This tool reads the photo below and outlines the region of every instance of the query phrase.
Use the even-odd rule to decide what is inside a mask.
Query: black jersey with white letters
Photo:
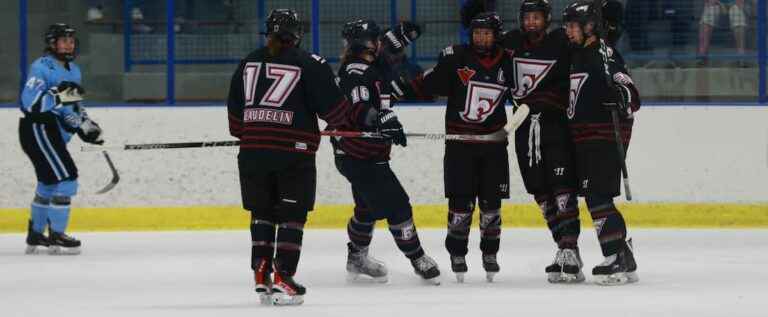
[[[507,121],[505,108],[505,104],[511,69],[507,53],[500,48],[488,58],[479,58],[468,45],[454,45],[446,48],[441,52],[437,65],[423,74],[422,88],[426,94],[448,96],[445,119],[446,125],[446,134],[472,134],[476,135],[493,133],[504,127]]]
[[[511,31],[505,34],[505,49],[512,51],[512,61],[514,72],[511,77],[511,94],[518,102],[527,104],[533,112],[542,112],[556,114],[557,116],[543,116],[556,118],[563,116],[568,104],[568,97],[570,62],[570,51],[568,39],[562,27],[547,32],[540,41],[534,42],[518,30]]]
[[[345,110],[351,120],[347,120],[337,127],[341,130],[348,131],[375,131],[377,127],[375,113],[383,108],[389,108],[389,94],[384,91],[383,78],[377,62],[372,63],[364,59],[356,57],[348,57],[341,65],[338,71],[341,89],[350,101],[350,105]],[[367,159],[379,161],[388,161],[391,148],[391,141],[379,139],[347,138],[335,137],[332,140],[335,155],[349,156],[358,159]]]
[[[574,142],[579,143],[591,141],[614,141],[614,135],[611,114],[603,104],[608,101],[614,90],[608,83],[605,71],[605,61],[600,51],[600,43],[597,41],[585,47],[576,49],[572,57],[572,64],[570,78],[570,88],[569,107],[567,111]],[[624,101],[628,106],[627,113],[622,115],[620,124],[624,144],[628,144],[631,136],[633,120],[632,113],[640,109],[639,94],[627,70],[622,57],[612,48],[608,47],[606,52],[608,69],[612,81],[621,94]]]
[[[282,151],[314,155],[321,140],[318,125],[318,116],[331,125],[339,124],[345,120],[344,108],[348,101],[341,92],[331,69],[323,58],[298,48],[285,48],[276,56],[270,56],[269,48],[265,47],[251,53],[242,61],[232,77],[228,101],[229,125],[230,133],[241,140],[241,152],[253,149]]]

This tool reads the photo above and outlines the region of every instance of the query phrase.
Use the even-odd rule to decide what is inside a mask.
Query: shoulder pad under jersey
[[[349,73],[347,74],[363,75],[369,67],[369,65],[361,63],[349,63],[345,68],[345,72]]]

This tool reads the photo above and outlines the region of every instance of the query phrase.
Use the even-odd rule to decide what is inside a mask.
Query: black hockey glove
[[[98,124],[90,119],[90,118],[85,117],[77,132],[78,136],[85,142],[98,145],[103,145],[104,141],[101,136],[102,134],[102,130]]]
[[[403,146],[403,147],[407,146],[407,140],[402,125],[399,121],[396,115],[392,110],[387,109],[383,109],[378,112],[379,128],[379,133],[385,136],[391,140],[393,144]]]
[[[383,37],[383,41],[388,51],[392,54],[396,54],[401,52],[421,35],[421,27],[414,23],[406,21],[402,21],[394,28],[386,31]]]
[[[617,110],[620,115],[625,116],[627,112],[628,99],[623,89],[618,86],[614,88],[609,90],[602,104],[608,111]]]

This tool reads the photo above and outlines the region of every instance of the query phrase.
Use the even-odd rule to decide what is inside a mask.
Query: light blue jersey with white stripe
[[[49,89],[57,86],[64,81],[69,81],[81,85],[82,78],[80,68],[75,64],[69,61],[67,69],[51,55],[46,55],[37,59],[31,64],[28,77],[21,95],[20,110],[26,113],[42,113],[49,112],[55,115],[58,119],[61,134],[65,142],[69,142],[73,134],[71,131],[77,129],[82,122],[83,118],[82,111],[75,109],[76,105],[69,105],[65,106],[56,104],[55,97]],[[70,131],[66,130],[63,125],[67,126]]]

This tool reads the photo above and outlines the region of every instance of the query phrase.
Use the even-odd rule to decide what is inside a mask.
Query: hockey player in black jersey
[[[515,132],[515,147],[518,163],[526,190],[534,198],[541,210],[558,248],[554,261],[545,269],[549,282],[556,283],[580,282],[584,280],[577,242],[580,231],[576,176],[573,158],[573,145],[565,111],[568,105],[570,56],[568,40],[562,28],[548,30],[551,22],[551,6],[547,0],[523,0],[520,5],[520,29],[508,32],[505,36],[505,48],[513,52],[512,62],[514,66],[511,94],[518,102],[527,104],[531,110],[529,116]]]
[[[349,235],[347,264],[346,268],[351,278],[356,280],[359,275],[367,276],[378,282],[387,282],[387,268],[383,263],[372,258],[368,253],[376,220],[386,219],[397,246],[410,260],[415,272],[425,280],[437,284],[440,273],[436,262],[423,251],[414,223],[408,195],[389,166],[391,144],[406,146],[406,138],[403,128],[394,111],[390,107],[388,86],[385,81],[381,67],[387,65],[376,61],[382,49],[381,30],[373,20],[355,20],[345,24],[341,33],[345,43],[341,65],[338,74],[341,89],[351,102],[344,110],[349,119],[333,127],[346,131],[368,131],[381,133],[387,139],[368,139],[333,137],[332,142],[337,170],[350,182],[355,205],[354,215],[350,218],[347,229]],[[400,33],[391,33],[393,38],[385,37],[383,41],[395,41],[405,43],[406,34]]]
[[[626,225],[623,217],[614,204],[613,198],[620,194],[621,161],[624,157],[617,151],[610,111],[618,111],[621,117],[619,130],[625,150],[629,144],[633,122],[633,113],[639,109],[640,103],[638,92],[618,52],[604,43],[600,31],[602,23],[599,4],[589,1],[577,1],[566,7],[563,17],[569,41],[575,48],[571,61],[569,107],[567,113],[574,143],[580,194],[584,196],[595,227],[605,261],[592,270],[598,284],[613,285],[636,282],[638,278],[636,272],[637,266],[634,258],[631,241],[626,241]]]
[[[227,105],[230,134],[241,140],[238,162],[243,207],[251,213],[251,266],[255,273],[256,289],[263,303],[294,305],[303,303],[305,288],[294,280],[302,245],[303,229],[308,213],[314,207],[316,180],[315,155],[320,139],[317,116],[333,127],[348,120],[345,110],[349,103],[335,83],[335,77],[330,67],[322,57],[308,53],[298,47],[302,35],[301,24],[294,10],[280,9],[272,11],[266,22],[267,46],[254,51],[242,60],[232,78]]]
[[[504,104],[512,72],[507,54],[498,43],[501,34],[503,22],[497,14],[488,12],[479,14],[471,20],[471,44],[449,46],[442,51],[436,66],[425,72],[419,88],[426,94],[448,96],[445,118],[446,134],[474,134],[479,135],[496,133],[504,129],[507,119]],[[452,269],[460,283],[468,269],[465,257],[468,252],[468,237],[475,204],[479,203],[482,258],[488,281],[492,281],[493,275],[500,270],[495,256],[499,249],[501,222],[500,210],[501,200],[509,197],[509,166],[506,139],[494,142],[447,141],[444,160],[444,174],[445,194],[449,201],[448,230],[445,244],[450,256]]]

